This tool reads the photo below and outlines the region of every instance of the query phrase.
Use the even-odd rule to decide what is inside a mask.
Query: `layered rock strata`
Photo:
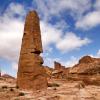
[[[39,18],[36,12],[34,11],[30,11],[26,17],[25,25],[24,30],[24,32],[22,40],[22,44],[20,54],[18,69],[17,80],[17,84],[19,88],[24,89],[31,90],[29,89],[34,90],[43,89],[47,87],[47,80],[45,74],[45,70],[43,66],[42,67],[43,61],[43,60],[41,56],[40,55],[43,51],[42,47],[41,36],[39,20]]]

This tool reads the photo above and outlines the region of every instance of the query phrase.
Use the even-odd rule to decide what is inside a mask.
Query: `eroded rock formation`
[[[24,33],[23,36],[21,49],[18,68],[17,80],[17,84],[19,88],[25,89],[29,89],[33,90],[42,89],[47,87],[47,80],[45,74],[45,70],[43,66],[42,67],[43,61],[43,60],[41,56],[39,55],[43,52],[42,48],[41,35],[40,31],[39,18],[36,12],[34,11],[30,11],[26,17],[25,25],[24,29]]]
[[[89,56],[84,56],[84,57],[80,59],[78,64],[74,66],[73,67],[70,71],[70,73],[84,74],[96,74],[100,73],[100,59],[98,58],[93,58]]]
[[[1,69],[0,71],[0,78],[1,76]]]
[[[52,72],[52,77],[58,79],[62,79],[66,77],[68,73],[68,68],[65,68],[65,66],[63,66],[58,62],[55,61],[54,64],[54,70]]]
[[[79,61],[79,63],[74,66],[70,69],[69,74],[70,79],[71,79],[75,81],[76,80],[77,81],[81,80],[82,81],[86,84],[100,85],[100,58],[93,58],[89,56],[86,56],[82,57]]]
[[[66,68],[60,64],[60,63],[55,61],[54,64],[54,69],[57,70],[62,70]]]

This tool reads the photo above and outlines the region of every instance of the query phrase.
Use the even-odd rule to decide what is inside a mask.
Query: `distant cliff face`
[[[93,58],[89,56],[84,56],[84,57],[80,59],[78,64],[74,66],[70,69],[70,73],[84,74],[96,74],[100,73],[100,58]]]
[[[64,70],[65,68],[65,66],[63,66],[58,62],[55,61],[54,64],[54,69],[57,70]]]

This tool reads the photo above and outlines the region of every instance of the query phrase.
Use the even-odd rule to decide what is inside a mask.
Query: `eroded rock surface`
[[[55,61],[54,64],[54,69],[57,70],[62,70],[66,68],[60,64],[60,63]]]
[[[69,73],[69,78],[73,80],[80,80],[84,81],[84,83],[88,85],[89,84],[100,85],[100,58],[93,58],[89,56],[85,56],[79,60],[79,63],[72,67],[69,72],[70,74]]]
[[[66,69],[65,66],[61,65],[60,63],[55,61],[54,64],[54,70],[52,72],[52,78],[60,79],[64,79],[68,76],[69,70],[68,66]]]
[[[52,85],[46,89],[44,90],[38,90],[34,91],[24,90],[25,91],[18,89],[20,88],[17,88],[15,83],[14,82],[10,83],[9,81],[5,81],[4,79],[0,79],[0,100],[100,100],[100,88],[99,86],[91,85],[85,86],[83,82],[81,81],[70,81],[58,79],[58,80],[53,79],[49,80],[49,83],[53,84]],[[9,80],[8,78],[7,80]],[[57,85],[58,83],[58,87]]]
[[[21,49],[18,68],[17,80],[17,84],[19,88],[26,89],[30,89],[34,90],[43,89],[47,87],[47,80],[45,74],[45,70],[43,66],[42,67],[43,61],[43,60],[41,56],[40,57],[40,53],[44,52],[43,51],[42,48],[41,35],[40,31],[39,18],[36,12],[34,11],[30,11],[26,17],[25,25],[24,30],[24,34],[23,36]]]
[[[99,74],[100,72],[100,58],[93,58],[89,56],[86,56],[82,58],[79,60],[79,63],[71,68],[70,73],[74,73],[83,74]]]

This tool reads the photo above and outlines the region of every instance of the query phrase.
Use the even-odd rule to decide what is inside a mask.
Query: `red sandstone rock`
[[[18,68],[17,80],[17,84],[19,88],[23,89],[34,90],[43,89],[47,87],[47,81],[45,73],[46,74],[44,67],[42,66],[43,62],[43,60],[41,56],[40,57],[40,53],[42,53],[43,52],[42,47],[41,37],[40,30],[39,22],[39,18],[36,12],[34,11],[30,11],[32,12],[29,12],[26,18],[25,26],[24,30],[24,34],[23,36],[21,49]]]
[[[12,76],[7,74],[4,74],[0,77],[7,79],[16,79]]]
[[[46,76],[48,79],[51,78],[52,74],[52,72],[54,69],[47,66],[44,66],[44,67],[46,71]]]
[[[24,33],[22,47],[23,45],[27,48],[22,48],[25,49],[26,52],[26,49],[30,51],[28,52],[34,52],[39,53],[43,52],[42,47],[41,36],[40,31],[40,27],[39,18],[36,12],[34,11],[35,12],[30,11],[26,17],[25,25],[24,29]]]
[[[1,76],[1,69],[0,71],[0,78]]]
[[[65,66],[63,66],[58,62],[54,62],[54,71],[52,71],[52,77],[55,78],[59,79],[63,79],[67,77],[69,72],[69,68],[65,68]]]
[[[65,66],[63,66],[58,62],[55,61],[54,64],[54,69],[57,70],[64,70]]]
[[[79,63],[92,63],[94,60],[95,59],[89,56],[85,56],[83,57],[79,60]]]
[[[77,65],[73,66],[70,71],[70,73],[84,74],[95,74],[100,73],[100,59],[98,58],[94,58],[87,56],[86,56],[82,58]]]
[[[93,58],[89,56],[86,56],[82,58],[79,60],[79,63],[72,67],[69,72],[69,79],[76,81],[82,81],[87,85],[91,84],[94,85],[100,85],[100,58]]]

